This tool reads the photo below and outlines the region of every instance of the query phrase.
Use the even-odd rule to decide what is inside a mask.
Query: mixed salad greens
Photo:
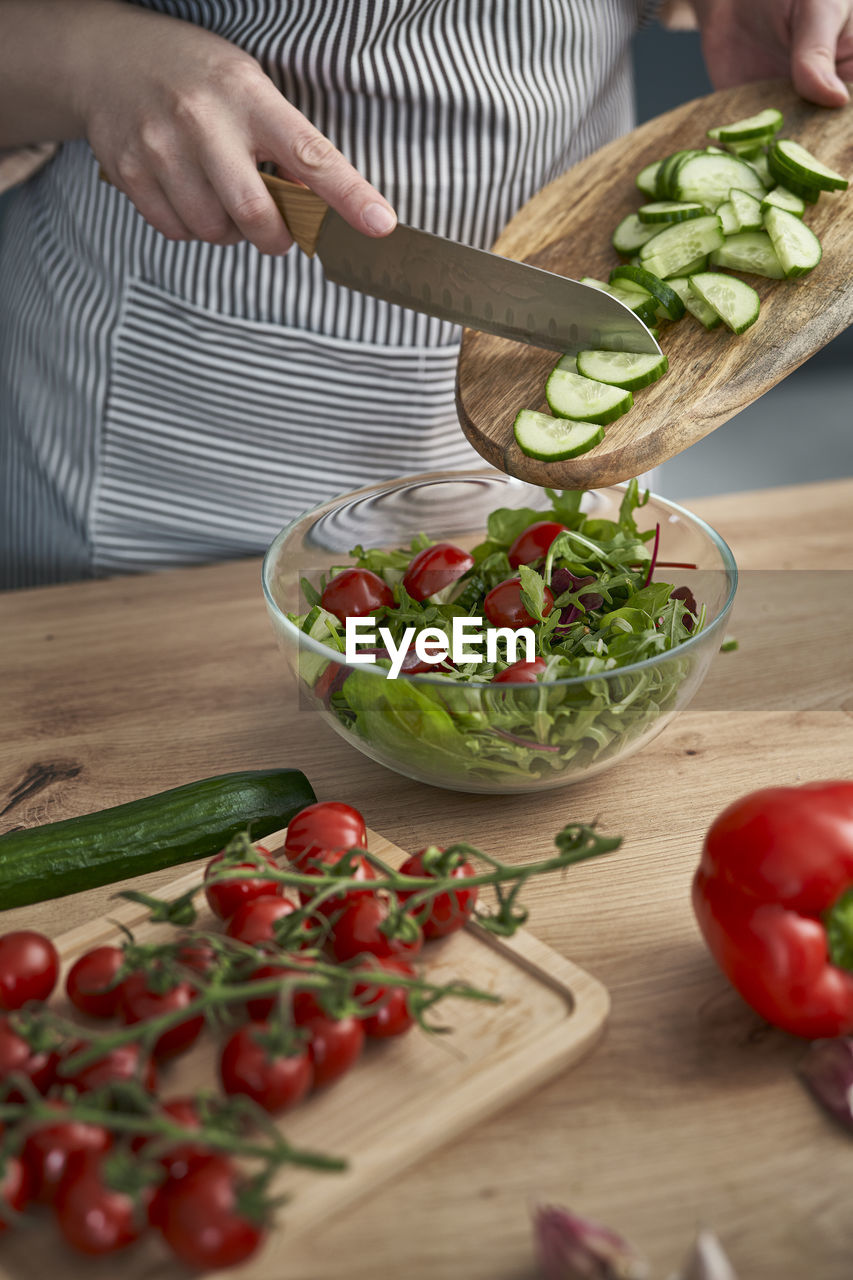
[[[392,550],[353,548],[351,565],[335,567],[315,584],[302,578],[308,612],[289,616],[301,633],[344,655],[346,616],[367,615],[399,645],[409,628],[433,628],[450,638],[454,617],[482,618],[483,630],[529,626],[535,635],[536,660],[510,662],[505,633],[498,632],[495,661],[427,665],[409,647],[399,680],[383,678],[376,666],[339,665],[306,646],[300,651],[300,675],[339,722],[372,749],[427,778],[446,779],[450,771],[493,781],[537,778],[582,771],[625,749],[626,739],[638,739],[671,710],[693,663],[689,655],[637,668],[637,664],[676,649],[702,629],[706,616],[688,587],[652,580],[658,561],[660,530],[639,531],[634,514],[648,499],[634,479],[627,485],[616,520],[596,518],[582,510],[583,491],[546,491],[552,506],[545,510],[500,508],[489,514],[486,539],[470,553],[420,535],[407,548]],[[371,651],[379,667],[392,667],[389,652],[374,645]],[[435,560],[432,580],[419,571],[421,564]]]

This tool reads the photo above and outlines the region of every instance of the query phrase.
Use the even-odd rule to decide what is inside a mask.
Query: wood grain
[[[318,1228],[460,1133],[567,1069],[590,1050],[602,1032],[610,1001],[603,986],[522,929],[513,939],[499,939],[472,925],[445,941],[425,947],[423,976],[438,984],[462,979],[501,999],[499,1005],[453,1000],[433,1011],[433,1020],[453,1029],[449,1036],[428,1036],[417,1030],[402,1038],[368,1045],[360,1062],[336,1087],[315,1094],[277,1124],[295,1146],[341,1156],[348,1161],[347,1171],[332,1175],[283,1167],[270,1186],[272,1195],[288,1197],[287,1211],[278,1214],[262,1251],[238,1271],[242,1280],[265,1276],[287,1242]],[[153,925],[144,906],[125,902],[56,938],[64,975],[79,956],[93,947],[120,944],[124,925],[140,944],[168,940],[175,935],[169,926]],[[50,1230],[24,1230],[5,1242],[5,1264],[10,1276],[57,1271],[66,1280],[91,1280],[91,1260],[73,1258]],[[195,1048],[160,1073],[163,1096],[184,1097],[217,1090],[215,1039],[206,1034]],[[136,1280],[183,1280],[185,1270],[171,1261],[153,1235],[125,1257],[122,1273]],[[407,855],[376,832],[368,831],[368,848],[388,863],[398,867]],[[172,880],[160,892],[171,901],[199,884],[201,873],[198,867]],[[220,924],[201,900],[197,928],[216,931]],[[264,838],[265,847],[279,853],[285,840],[283,832]],[[57,1000],[58,1011],[72,1018],[75,1012],[67,1001]]]
[[[295,764],[304,769],[321,799],[346,798],[400,848],[464,838],[519,864],[540,858],[564,821],[596,818],[602,830],[626,837],[619,853],[573,868],[561,881],[529,885],[530,933],[604,982],[613,1000],[606,1035],[586,1060],[410,1167],[393,1184],[303,1238],[284,1241],[256,1280],[370,1280],[399,1273],[416,1280],[534,1280],[528,1204],[539,1196],[612,1224],[636,1242],[660,1277],[675,1272],[698,1225],[716,1229],[743,1280],[849,1280],[853,1233],[849,1208],[850,1142],[821,1116],[795,1079],[802,1044],[766,1027],[732,992],[709,959],[693,920],[688,893],[704,830],[725,804],[753,787],[853,775],[853,713],[824,697],[823,675],[815,700],[793,698],[810,653],[823,644],[841,592],[853,598],[853,480],[699,500],[691,507],[718,529],[734,551],[743,575],[769,572],[799,584],[812,570],[836,574],[834,594],[813,612],[787,609],[783,592],[768,593],[762,616],[732,620],[741,649],[715,658],[706,684],[731,682],[732,697],[702,707],[702,695],[628,765],[575,787],[528,797],[468,796],[407,782],[355,752],[283,693],[287,684],[264,611],[257,560],[7,594],[0,605],[0,812],[0,829],[65,817],[231,769]],[[1,928],[36,927],[57,935],[113,910],[109,888],[0,915]],[[2,1280],[42,1280],[36,1263],[10,1270],[8,1237],[0,1241]],[[87,1263],[86,1280],[121,1280],[123,1262]],[[853,690],[850,653],[840,629],[838,686]],[[750,666],[752,694],[744,705],[741,665]],[[168,870],[145,879],[151,891],[175,877]],[[780,680],[792,691],[791,706],[778,697]]]
[[[723,326],[709,333],[690,316],[662,330],[660,343],[671,364],[667,376],[636,394],[634,408],[606,428],[604,441],[580,458],[547,464],[525,457],[514,442],[511,426],[520,408],[547,410],[543,383],[554,362],[552,353],[475,331],[465,331],[458,368],[457,399],[461,427],[474,447],[495,467],[536,484],[580,488],[608,485],[643,473],[695,443],[764,394],[853,322],[853,195],[823,195],[816,206],[808,206],[805,220],[822,241],[824,257],[812,274],[790,282],[745,277],[761,296],[761,314],[755,325],[737,338]],[[794,137],[832,167],[853,173],[853,105],[834,111],[804,103],[784,81],[752,84],[698,99],[655,119],[590,156],[538,193],[511,221],[495,245],[495,251],[574,278],[587,275],[605,279],[620,260],[609,241],[616,224],[643,201],[633,182],[640,168],[682,147],[702,147],[707,127],[751,115],[771,103],[784,112],[783,136]]]

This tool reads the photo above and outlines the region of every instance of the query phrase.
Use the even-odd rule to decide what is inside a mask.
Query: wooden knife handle
[[[309,256],[314,256],[321,223],[329,207],[323,200],[305,187],[261,172],[261,177],[272,197],[295,243]],[[99,168],[99,178],[106,182],[110,181],[104,170]]]
[[[321,224],[329,206],[306,187],[261,172],[261,177],[282,216],[295,243],[309,256],[314,256]]]

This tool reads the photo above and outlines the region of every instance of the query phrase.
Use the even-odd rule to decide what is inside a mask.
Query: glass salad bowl
[[[550,493],[490,469],[467,472],[433,473],[390,481],[334,499],[302,515],[279,533],[266,554],[262,571],[266,605],[278,643],[297,682],[302,706],[309,706],[349,744],[377,762],[411,779],[453,790],[476,793],[519,793],[568,785],[618,765],[653,739],[696,693],[721,642],[737,584],[737,568],[730,548],[710,526],[684,509],[656,495],[628,514],[647,560],[657,552],[651,584],[670,583],[694,611],[675,646],[632,661],[642,626],[648,647],[668,643],[658,635],[685,613],[671,604],[666,616],[650,618],[626,607],[608,625],[609,647],[602,652],[597,634],[586,635],[582,624],[571,633],[586,647],[582,674],[555,678],[553,658],[533,683],[494,682],[495,666],[435,667],[391,678],[390,663],[348,661],[341,636],[334,638],[317,603],[328,579],[353,562],[352,548],[400,551],[421,535],[471,551],[485,542],[491,514],[502,508],[507,529],[520,520],[554,518]],[[579,506],[590,534],[614,528],[599,522],[619,521],[627,486],[584,492]],[[575,595],[581,609],[559,610],[559,617],[583,621],[584,596]],[[390,571],[385,575],[392,586],[404,575]],[[550,568],[539,561],[534,567],[547,577]]]

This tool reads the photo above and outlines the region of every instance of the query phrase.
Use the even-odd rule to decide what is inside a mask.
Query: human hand
[[[87,50],[87,65],[80,77],[79,110],[92,149],[110,181],[127,194],[145,218],[170,240],[198,239],[226,246],[247,239],[267,255],[285,253],[293,241],[258,172],[258,162],[273,161],[282,176],[305,184],[359,230],[369,235],[388,234],[396,224],[392,207],[273,85],[256,60],[229,42],[193,24],[122,5],[110,11]]]
[[[718,90],[761,78],[790,77],[798,93],[807,100],[828,107],[841,107],[850,97],[843,80],[853,80],[853,0],[692,0],[702,35],[703,54],[712,83]]]

